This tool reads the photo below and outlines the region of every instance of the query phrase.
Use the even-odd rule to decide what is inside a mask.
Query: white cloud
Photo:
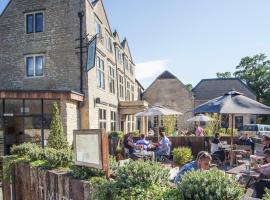
[[[136,78],[140,80],[141,80],[154,77],[154,78],[169,68],[169,61],[167,60],[154,60],[156,61],[151,61],[139,63],[136,64]]]

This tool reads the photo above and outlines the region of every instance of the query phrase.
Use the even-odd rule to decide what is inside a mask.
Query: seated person
[[[159,133],[160,137],[159,143],[156,144],[157,148],[155,152],[155,158],[159,161],[161,158],[161,156],[166,155],[170,155],[171,143],[169,139],[165,136],[165,131],[162,131]]]
[[[267,164],[256,166],[255,165],[255,169],[256,171],[261,173],[266,179],[262,179],[258,181],[255,185],[256,195],[257,198],[262,198],[263,195],[265,191],[263,190],[266,188],[270,188],[270,155],[270,149],[265,149],[264,152],[266,163]]]
[[[212,159],[211,155],[208,152],[204,151],[200,151],[197,156],[196,161],[193,161],[184,165],[184,166],[180,168],[175,178],[174,183],[176,184],[180,182],[182,178],[183,175],[187,172],[193,170],[207,170],[211,167],[210,166]]]
[[[222,145],[220,141],[220,137],[219,133],[216,133],[215,136],[211,142],[211,154],[215,156],[217,156],[218,159],[222,162],[224,162],[225,158],[225,152],[221,149]]]
[[[263,146],[264,144],[263,150],[270,148],[270,137],[267,135],[263,135],[262,142]]]
[[[125,148],[129,150],[129,154],[132,156],[135,151],[135,143],[134,145],[132,135],[133,134],[129,133],[124,136],[124,140],[123,145],[124,143],[124,148]]]
[[[253,142],[251,138],[250,138],[248,133],[244,133],[239,139],[238,144],[240,145],[244,145],[251,146],[252,154],[254,151],[255,143]]]
[[[145,139],[145,135],[143,134],[141,134],[140,138],[141,139],[136,142],[136,146],[143,146],[143,149],[146,150],[147,150],[150,143],[148,143],[150,142]]]

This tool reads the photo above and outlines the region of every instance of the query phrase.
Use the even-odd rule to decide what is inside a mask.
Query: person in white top
[[[220,137],[219,133],[216,133],[214,138],[211,142],[211,153],[212,155],[217,157],[222,162],[224,162],[225,158],[225,152],[221,149],[222,147],[222,145],[220,141]]]

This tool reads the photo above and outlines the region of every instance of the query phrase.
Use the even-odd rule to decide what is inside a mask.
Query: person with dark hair
[[[159,162],[161,159],[161,158],[163,155],[168,156],[170,155],[171,143],[169,139],[165,135],[165,131],[162,131],[159,133],[160,137],[159,143],[156,144],[157,148],[155,152],[154,151],[155,155],[155,157]]]
[[[225,158],[225,152],[221,149],[222,147],[221,140],[220,142],[220,137],[219,133],[216,133],[215,136],[211,142],[211,154],[217,158],[222,162],[224,162]]]
[[[179,170],[174,180],[175,185],[176,184],[180,182],[182,178],[183,175],[189,171],[194,170],[207,170],[211,167],[210,166],[212,159],[211,155],[207,152],[206,151],[202,151],[198,153],[196,160],[186,164],[182,167]]]
[[[266,164],[262,165],[255,166],[255,170],[258,172],[260,172],[262,176],[264,176],[265,179],[262,179],[257,182],[256,181],[255,187],[256,193],[256,197],[261,199],[262,198],[264,193],[265,193],[265,188],[266,188],[270,189],[270,155],[270,149],[265,149],[264,151],[265,161],[266,159]]]
[[[147,150],[148,147],[150,143],[148,143],[150,142],[145,139],[145,135],[143,134],[141,134],[140,138],[141,139],[136,142],[136,146],[143,146],[143,149],[146,150]]]
[[[254,153],[255,144],[249,136],[249,135],[248,133],[244,133],[239,139],[238,144],[240,145],[244,145],[251,146],[252,153],[253,151]]]
[[[264,144],[263,150],[270,148],[270,137],[267,135],[263,135],[262,142],[263,146]]]
[[[124,148],[128,149],[130,155],[132,155],[135,151],[135,143],[134,145],[132,135],[131,133],[127,133],[124,137],[124,143],[123,141],[124,147]]]

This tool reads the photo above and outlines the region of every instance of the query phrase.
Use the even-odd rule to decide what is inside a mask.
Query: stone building
[[[191,122],[187,122],[187,118],[188,119],[194,115],[191,112],[185,113],[194,107],[194,103],[192,93],[188,91],[183,83],[176,77],[168,71],[164,71],[161,75],[159,75],[149,87],[145,90],[143,94],[142,99],[147,101],[151,105],[159,104],[183,113],[184,114],[177,117],[177,121],[176,126],[179,130],[184,130],[192,126]],[[157,117],[150,119],[149,126],[152,127],[157,127]],[[162,120],[160,124],[162,125]]]
[[[140,99],[143,88],[135,78],[135,65],[132,58],[127,39],[121,41],[117,32],[112,32],[104,7],[102,0],[76,0],[62,1],[48,0],[44,1],[38,0],[11,0],[0,17],[0,137],[5,139],[5,149],[7,153],[10,145],[23,141],[37,139],[46,139],[50,122],[52,102],[59,102],[64,128],[69,142],[72,143],[74,129],[91,129],[104,128],[108,131],[118,130],[129,131],[134,130],[134,114],[148,105]],[[86,72],[87,46],[96,34],[97,37],[95,67]]]
[[[217,97],[222,96],[227,92],[231,90],[231,89],[235,89],[237,91],[254,100],[256,100],[256,95],[244,82],[237,78],[215,78],[211,79],[203,79],[196,85],[192,91],[193,91],[195,99],[195,105],[197,106]],[[256,116],[252,115],[248,115],[236,114],[234,118],[234,122],[235,128],[240,129],[242,128],[244,124],[256,123]],[[225,128],[231,127],[231,117],[228,115],[221,115],[221,126]]]

